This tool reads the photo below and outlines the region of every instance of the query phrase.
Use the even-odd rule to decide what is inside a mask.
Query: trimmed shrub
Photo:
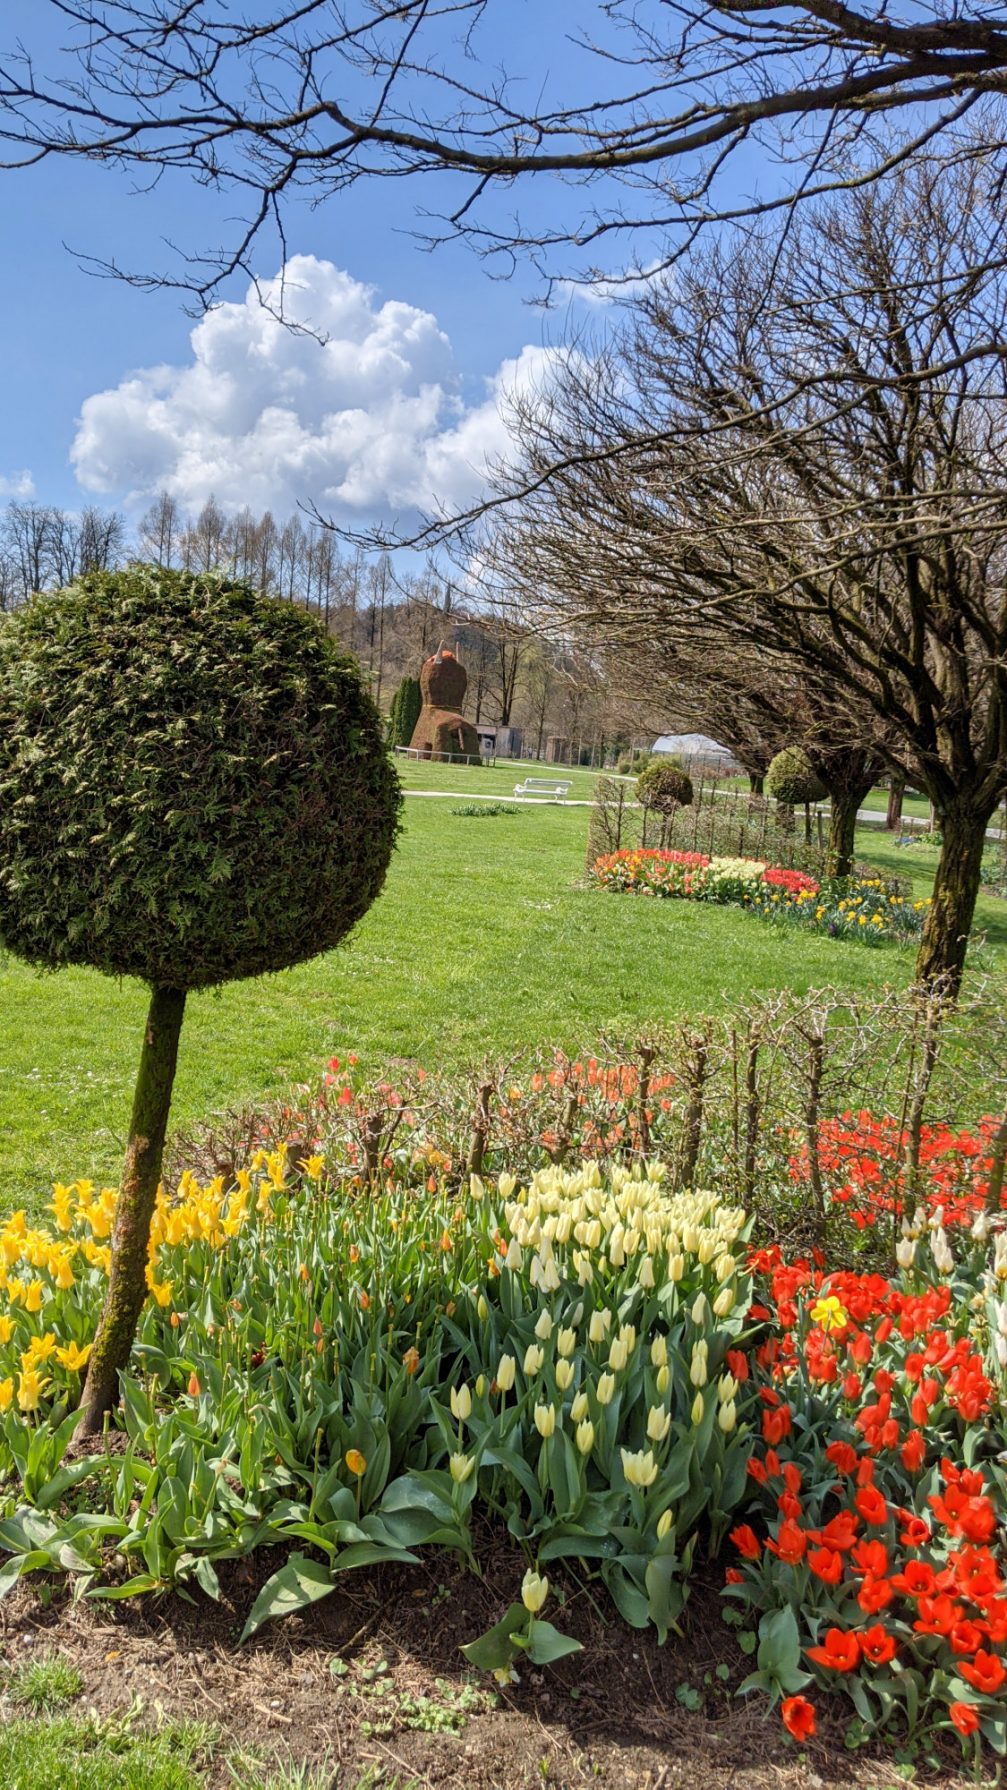
[[[365,912],[382,886],[397,830],[401,791],[383,743],[380,717],[356,666],[306,613],[225,578],[136,565],[121,571],[88,575],[66,590],[35,597],[0,630],[0,939],[14,954],[48,970],[75,964],[142,979],[152,990],[115,1229],[109,1294],[91,1357],[81,1428],[96,1428],[114,1398],[144,1298],[149,1226],[159,1177],[186,992],[287,967],[335,946]]]
[[[786,806],[795,806],[820,801],[827,795],[827,790],[814,770],[807,755],[800,746],[786,747],[774,757],[769,766],[765,779],[765,794]]]
[[[388,731],[389,743],[393,748],[401,746],[409,747],[422,708],[422,696],[419,681],[416,677],[406,676],[401,681],[394,695],[389,716]]]
[[[651,765],[638,777],[636,787],[637,800],[645,807],[665,815],[671,814],[681,807],[691,805],[693,798],[693,787],[690,777],[681,767],[673,763],[659,762]]]

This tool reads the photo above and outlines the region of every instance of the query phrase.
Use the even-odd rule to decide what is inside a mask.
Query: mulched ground
[[[219,1724],[227,1743],[255,1753],[332,1766],[332,1790],[355,1785],[363,1771],[437,1790],[686,1790],[893,1790],[906,1781],[898,1766],[843,1749],[846,1707],[839,1703],[804,1751],[798,1751],[759,1697],[737,1701],[731,1691],[751,1667],[721,1620],[715,1584],[698,1584],[684,1618],[684,1636],[665,1645],[622,1625],[604,1599],[569,1581],[567,1605],[546,1612],[585,1649],[546,1672],[524,1669],[521,1684],[491,1698],[467,1670],[458,1648],[496,1621],[520,1582],[522,1563],[506,1548],[491,1552],[485,1578],[478,1580],[443,1556],[423,1566],[353,1574],[309,1613],[269,1626],[241,1650],[235,1642],[259,1586],[279,1560],[263,1555],[221,1570],[223,1602],[137,1599],[118,1604],[43,1602],[28,1583],[0,1605],[0,1651],[11,1667],[52,1648],[72,1658],[86,1684],[78,1709],[110,1714],[142,1700],[147,1718],[202,1719]],[[426,1695],[443,1707],[475,1681],[477,1709],[458,1719],[459,1732],[426,1732],[408,1725],[413,1699]],[[949,1753],[947,1768],[913,1773],[913,1781],[949,1787],[960,1781]]]

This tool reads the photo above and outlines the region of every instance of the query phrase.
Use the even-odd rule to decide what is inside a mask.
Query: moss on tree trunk
[[[940,817],[942,841],[931,901],[916,962],[916,981],[923,986],[942,985],[952,999],[958,994],[979,887],[986,829],[992,810],[961,804],[948,808]]]
[[[146,1271],[149,1237],[160,1174],[186,996],[184,991],[157,986],[152,991],[135,1091],[126,1155],[112,1236],[109,1286],[94,1341],[81,1403],[77,1437],[100,1433],[105,1413],[113,1407],[118,1395],[119,1374],[127,1365],[146,1292]]]

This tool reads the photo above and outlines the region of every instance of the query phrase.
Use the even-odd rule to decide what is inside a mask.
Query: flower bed
[[[868,1208],[900,1225],[898,1272],[865,1274],[750,1243],[747,1214],[712,1193],[672,1190],[660,1163],[553,1165],[525,1179],[448,1181],[428,1151],[418,1185],[406,1158],[366,1184],[317,1152],[258,1151],[230,1184],[184,1177],[177,1199],[158,1198],[148,1264],[149,1298],[121,1398],[125,1453],[67,1462],[75,1400],[105,1282],[115,1196],[85,1183],[56,1187],[46,1227],[15,1214],[0,1230],[0,1543],[7,1554],[0,1595],[27,1572],[71,1573],[80,1592],[114,1599],[186,1582],[218,1596],[217,1563],[271,1544],[292,1550],[258,1596],[245,1630],[323,1597],[353,1567],[446,1547],[477,1566],[477,1537],[486,1521],[505,1524],[528,1561],[513,1603],[485,1636],[461,1637],[469,1660],[508,1683],[524,1658],[544,1666],[576,1647],[544,1614],[563,1563],[595,1579],[625,1622],[666,1634],[681,1615],[700,1548],[725,1563],[724,1614],[752,1659],[742,1692],[768,1695],[802,1745],[814,1732],[823,1694],[840,1693],[852,1708],[848,1739],[942,1733],[1007,1751],[1004,1404],[1007,1363],[1007,1229],[986,1211],[991,1135],[927,1131],[921,1142],[913,1209],[901,1180],[905,1134],[894,1120],[859,1114],[821,1125],[821,1166]],[[876,1180],[859,1172],[869,1148],[886,1167]]]
[[[985,1738],[1000,1754],[1007,1750],[1003,1685],[1007,1678],[1007,1586],[1003,1571],[1002,1528],[1007,1509],[1007,1480],[1003,1465],[1003,1377],[1007,1356],[1007,1236],[963,1238],[957,1260],[941,1225],[923,1230],[898,1278],[823,1272],[804,1260],[788,1264],[776,1249],[758,1252],[755,1312],[768,1326],[756,1353],[762,1432],[748,1465],[759,1515],[732,1531],[738,1560],[727,1569],[726,1596],[759,1625],[758,1665],[745,1686],[782,1700],[782,1718],[798,1740],[814,1732],[815,1709],[804,1693],[812,1685],[847,1695],[855,1712],[849,1743],[880,1733],[925,1735],[941,1728]]]
[[[983,1117],[975,1128],[954,1128],[947,1125],[921,1124],[916,1139],[904,1122],[862,1111],[820,1121],[817,1132],[817,1160],[827,1197],[865,1231],[886,1220],[895,1225],[922,1206],[929,1218],[938,1215],[948,1229],[968,1228],[982,1220],[991,1198],[991,1181],[995,1178],[993,1202],[998,1211],[1007,1209],[1007,1192],[1003,1185],[1003,1123],[992,1116]],[[790,1174],[795,1183],[808,1185],[812,1179],[809,1151],[806,1142],[790,1159]]]
[[[913,900],[881,878],[861,875],[819,883],[805,873],[745,858],[707,857],[698,853],[640,849],[619,851],[596,859],[590,874],[599,886],[615,892],[743,905],[764,918],[790,923],[834,937],[856,938],[868,943],[915,938],[921,930],[929,902]]]

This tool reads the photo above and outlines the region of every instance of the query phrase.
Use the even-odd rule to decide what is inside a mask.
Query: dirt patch
[[[506,1549],[494,1553],[481,1580],[442,1558],[427,1565],[355,1574],[310,1612],[269,1627],[240,1650],[236,1639],[259,1586],[278,1561],[263,1554],[221,1570],[222,1602],[144,1599],[116,1604],[53,1602],[46,1606],[27,1585],[0,1606],[3,1657],[12,1666],[53,1647],[71,1657],[85,1679],[81,1707],[107,1715],[142,1701],[145,1718],[204,1719],[220,1726],[226,1748],[331,1766],[333,1790],[353,1786],[368,1767],[389,1782],[441,1790],[687,1790],[896,1790],[899,1767],[844,1750],[845,1705],[820,1712],[820,1733],[799,1753],[761,1698],[737,1700],[732,1693],[751,1665],[723,1623],[715,1584],[698,1584],[683,1621],[684,1634],[660,1648],[651,1635],[627,1629],[594,1590],[571,1579],[559,1588],[567,1603],[549,1612],[559,1627],[581,1639],[585,1650],[547,1672],[525,1669],[520,1684],[499,1692],[468,1671],[458,1648],[499,1619],[524,1566]],[[930,1780],[947,1788],[958,1782],[952,1755]]]

